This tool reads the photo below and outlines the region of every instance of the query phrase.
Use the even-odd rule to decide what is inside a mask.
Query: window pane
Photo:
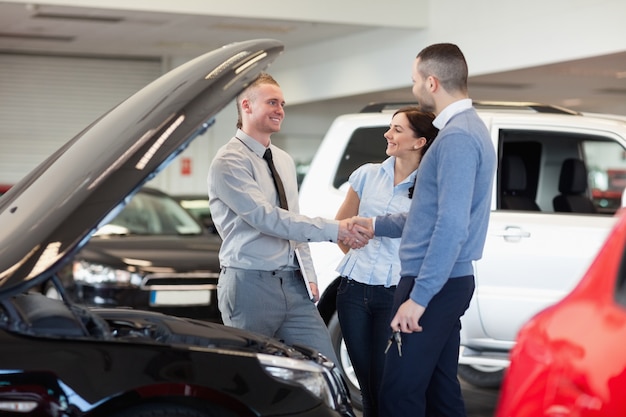
[[[626,152],[619,144],[613,141],[586,141],[582,143],[589,174],[589,184],[592,191],[592,197],[598,209],[609,210],[613,211],[620,207],[622,194],[626,186]]]

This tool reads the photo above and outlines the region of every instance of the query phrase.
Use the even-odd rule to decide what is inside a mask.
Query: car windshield
[[[208,197],[180,197],[179,200],[181,206],[182,206],[198,219],[202,220],[205,218],[210,218],[210,211]]]
[[[166,195],[144,193],[140,192],[134,196],[123,210],[109,223],[98,230],[94,235],[127,235],[131,234],[142,235],[197,235],[202,233],[202,228],[196,220],[172,198]]]

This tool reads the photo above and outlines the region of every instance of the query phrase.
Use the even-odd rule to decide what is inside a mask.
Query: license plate
[[[194,290],[190,291],[182,290],[152,290],[150,296],[150,306],[171,306],[210,305],[210,290]]]

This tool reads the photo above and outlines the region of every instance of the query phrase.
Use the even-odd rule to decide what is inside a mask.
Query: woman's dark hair
[[[405,114],[409,123],[410,127],[416,138],[422,137],[426,138],[426,144],[420,150],[420,157],[423,157],[434,141],[439,131],[432,123],[434,121],[435,117],[434,113],[421,111],[420,107],[414,106],[401,107],[392,115],[394,116],[401,113]],[[412,200],[415,188],[415,183],[408,189],[408,197]]]

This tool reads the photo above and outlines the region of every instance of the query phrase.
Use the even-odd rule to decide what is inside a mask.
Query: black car
[[[118,105],[63,146],[0,198],[0,321],[0,414],[35,416],[142,417],[277,416],[353,416],[344,383],[333,364],[318,353],[302,346],[287,346],[275,340],[215,323],[126,308],[100,308],[76,304],[67,293],[60,277],[95,232],[112,221],[145,183],[170,162],[190,141],[211,126],[214,116],[283,51],[283,44],[274,40],[255,40],[228,45],[178,67]],[[39,289],[52,282],[61,299],[47,298]]]
[[[217,233],[211,233],[174,199],[164,192],[143,186],[132,198],[124,208],[113,220],[96,231],[89,241],[59,275],[68,294],[75,302],[89,306],[110,307],[125,306],[179,316],[221,322],[216,292],[220,269],[218,256],[221,240]],[[59,298],[54,285],[47,283],[44,291],[48,296]]]

